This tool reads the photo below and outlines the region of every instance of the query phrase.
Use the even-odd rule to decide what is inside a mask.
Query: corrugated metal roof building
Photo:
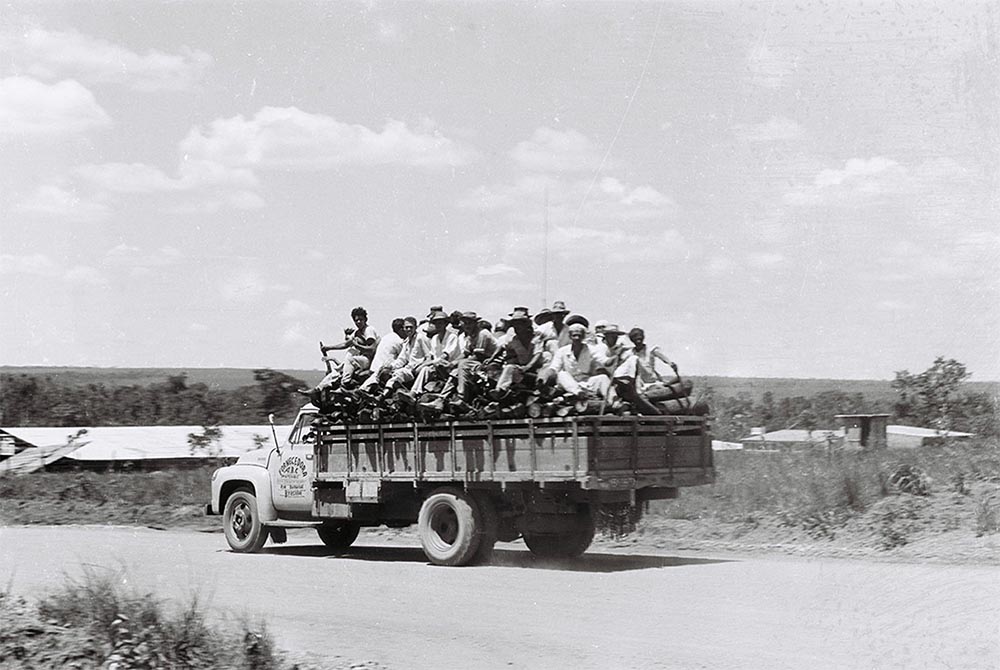
[[[918,427],[899,425],[887,425],[887,443],[890,448],[915,448],[940,445],[949,440],[966,440],[973,437],[972,433],[931,429]]]
[[[740,439],[745,450],[783,450],[805,448],[828,447],[828,446],[839,447],[843,445],[845,436],[843,430],[826,430],[784,429],[770,432],[756,431]]]
[[[0,436],[9,436],[21,447],[16,455],[0,462],[0,471],[29,471],[43,467],[47,469],[81,468],[92,469],[131,467],[146,469],[200,464],[211,458],[234,458],[256,447],[260,437],[269,445],[273,442],[269,425],[219,426],[222,435],[207,448],[193,453],[189,441],[190,434],[203,435],[203,426],[129,426],[77,428],[73,427],[20,427],[0,428]],[[276,430],[280,442],[286,438],[291,426],[278,426]]]

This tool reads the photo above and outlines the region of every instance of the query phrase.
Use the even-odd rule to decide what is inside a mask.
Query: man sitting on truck
[[[360,389],[369,390],[379,383],[386,383],[393,369],[393,364],[402,349],[406,335],[404,328],[405,320],[401,318],[395,318],[391,323],[391,333],[384,336],[379,340],[370,368],[372,372],[365,381],[361,384]]]
[[[479,383],[481,370],[485,361],[493,357],[499,347],[487,322],[485,329],[476,312],[463,312],[461,316],[462,331],[458,336],[458,359],[452,372],[442,391],[432,398],[421,403],[421,408],[440,412],[445,409],[445,405],[451,395],[457,392],[457,396],[452,403],[452,410],[460,413],[470,410],[469,403],[476,391],[481,390]]]
[[[388,396],[397,389],[409,389],[412,385],[415,376],[411,360],[416,343],[419,337],[418,330],[418,322],[414,316],[406,316],[403,321],[403,338],[400,351],[392,362],[383,388],[383,396]]]
[[[569,327],[570,344],[558,349],[549,366],[556,376],[556,383],[563,391],[583,400],[593,395],[600,399],[606,398],[610,387],[610,376],[601,373],[602,363],[594,354],[592,346],[585,342],[586,327],[579,323],[575,323]]]
[[[415,378],[410,392],[416,397],[423,392],[430,381],[445,382],[460,355],[457,335],[449,329],[450,317],[442,310],[432,312],[427,316],[432,328],[432,334],[417,338],[411,358],[416,363],[414,366]]]
[[[354,373],[368,371],[379,340],[377,332],[367,323],[368,315],[366,310],[360,306],[352,309],[351,316],[356,328],[345,328],[345,341],[332,345],[325,345],[320,348],[324,356],[323,360],[331,364],[330,372],[312,389],[301,389],[300,393],[308,394],[313,403],[320,406],[327,390],[337,388],[344,384],[354,384]],[[329,350],[347,350],[347,356],[342,364],[335,359],[325,355]]]
[[[532,386],[534,382],[534,374],[541,365],[544,348],[542,338],[534,333],[532,319],[527,307],[516,307],[506,319],[506,324],[514,330],[504,344],[490,360],[499,360],[504,363],[496,386],[497,395],[501,397],[508,395],[515,386]]]

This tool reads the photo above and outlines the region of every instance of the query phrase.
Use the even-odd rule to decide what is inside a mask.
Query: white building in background
[[[197,465],[213,458],[235,458],[263,444],[267,446],[274,444],[270,425],[243,425],[239,426],[219,426],[221,436],[206,449],[192,452],[188,435],[205,433],[203,426],[162,426],[66,427],[18,427],[0,428],[0,439],[5,438],[17,444],[17,454],[0,461],[0,474],[7,472],[29,472],[41,469],[101,469],[127,467],[142,469]],[[279,441],[284,441],[292,426],[277,426],[276,430]]]
[[[965,432],[940,430],[900,425],[888,425],[887,430],[887,445],[891,448],[913,448],[938,446],[947,441],[964,441],[974,436],[974,434]]]

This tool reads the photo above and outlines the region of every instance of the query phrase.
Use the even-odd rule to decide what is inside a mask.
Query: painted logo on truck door
[[[288,458],[281,463],[278,473],[280,495],[287,497],[305,497],[308,483],[307,478],[308,471],[305,463],[301,457],[293,455]]]

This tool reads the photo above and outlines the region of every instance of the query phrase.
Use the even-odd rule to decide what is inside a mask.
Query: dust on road
[[[231,554],[220,534],[113,527],[0,527],[0,582],[19,594],[36,595],[87,568],[118,571],[134,587],[182,600],[194,594],[222,616],[248,615],[265,619],[280,647],[340,662],[366,660],[392,668],[897,668],[1000,668],[1000,570],[990,567],[866,563],[861,561],[764,558],[729,560],[694,556],[593,553],[576,562],[539,562],[518,544],[502,545],[491,566],[446,568],[429,565],[418,546],[377,546],[378,537],[363,535],[348,556],[332,556],[310,530],[292,532],[287,545],[268,547],[262,555]]]

